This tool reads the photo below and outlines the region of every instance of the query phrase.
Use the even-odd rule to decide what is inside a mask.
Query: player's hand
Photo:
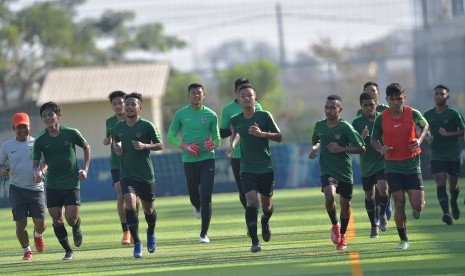
[[[338,153],[342,152],[342,147],[341,147],[335,142],[331,142],[331,143],[327,145],[327,148],[330,153]]]
[[[425,138],[426,142],[430,145],[433,144],[434,140],[434,136],[432,135],[428,132],[428,133]]]
[[[227,158],[231,159],[233,158],[234,150],[235,152],[235,147],[230,146],[227,150],[226,152]]]
[[[420,147],[419,140],[415,138],[408,146],[409,150],[413,152],[414,151],[415,151]]]
[[[313,145],[311,152],[310,150],[309,159],[315,159],[317,155],[318,149],[314,146]]]
[[[139,150],[143,150],[147,149],[147,144],[145,144],[139,141],[135,141],[133,140],[132,142],[134,149]]]
[[[448,137],[448,133],[445,129],[441,127],[440,129],[439,127],[439,134],[445,137]]]
[[[116,155],[121,155],[123,154],[123,150],[121,145],[121,141],[116,143],[115,142],[113,143],[114,147],[114,152],[115,150]]]
[[[80,181],[84,181],[87,180],[87,171],[81,169],[80,171],[79,169],[79,175],[78,177]]]
[[[215,143],[208,137],[207,137],[204,143],[204,146],[207,151],[211,151],[215,149],[216,147]]]
[[[384,155],[388,155],[390,152],[391,151],[393,150],[393,147],[385,146],[387,145],[382,145],[380,149],[381,153]]]
[[[6,168],[3,168],[2,176],[4,179],[8,179],[10,176],[10,170]]]
[[[370,136],[368,127],[367,124],[363,130],[362,129],[361,135],[362,139],[365,139]]]
[[[33,169],[33,175],[34,181],[35,183],[39,183],[43,181],[45,177],[45,175],[42,170],[38,169],[37,170]]]
[[[248,131],[249,133],[250,134],[257,137],[261,137],[261,138],[263,137],[263,133],[260,129],[259,125],[255,122],[254,124],[250,126]]]
[[[184,142],[181,144],[181,148],[187,152],[188,154],[196,156],[199,155],[200,151],[199,142],[197,141],[191,144],[188,144]]]
[[[105,137],[103,140],[103,144],[106,146],[112,143],[112,138],[110,135],[109,137]]]

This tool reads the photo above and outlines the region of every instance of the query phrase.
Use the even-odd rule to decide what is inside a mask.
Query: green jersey
[[[34,143],[32,159],[36,161],[40,161],[43,154],[44,161],[48,166],[48,170],[46,184],[46,188],[59,189],[69,189],[80,188],[79,171],[76,154],[76,145],[82,148],[86,147],[88,145],[86,141],[78,130],[61,125],[59,134],[55,137],[50,136],[47,129],[46,129],[39,134]]]
[[[111,152],[110,161],[110,168],[111,170],[116,169],[120,169],[120,156],[116,155],[114,148],[113,143],[110,143]],[[113,136],[113,132],[115,125],[119,122],[116,117],[115,115],[106,120],[106,137],[108,138]]]
[[[161,143],[160,135],[156,127],[151,122],[141,118],[133,125],[129,127],[125,120],[120,122],[115,125],[113,138],[116,143],[121,142],[121,146],[123,150],[123,154],[121,155],[120,168],[120,179],[129,179],[140,182],[151,184],[155,183],[153,166],[150,155],[150,150],[146,149],[140,150],[135,149],[132,143],[134,141],[138,141],[145,144],[150,144]]]
[[[372,175],[379,171],[384,169],[384,156],[375,149],[373,147],[370,142],[370,136],[367,136],[364,140],[365,144],[366,152],[361,155],[360,162],[360,169],[362,177],[367,177]],[[365,127],[367,127],[370,134],[373,128],[374,122],[367,119],[364,115],[360,115],[355,119],[353,120],[352,124],[354,128],[360,135]],[[380,114],[378,111],[376,116],[379,116]]]
[[[327,127],[327,119],[316,122],[312,139],[312,143],[315,144],[320,143],[320,155],[319,159],[321,175],[329,175],[345,183],[353,184],[353,179],[352,164],[350,154],[346,153],[330,153],[327,147],[330,143],[335,142],[341,147],[352,146],[364,146],[363,140],[350,123],[342,119],[340,119],[339,123],[332,127]]]
[[[448,106],[446,108],[442,113],[438,114],[435,110],[435,108],[430,109],[424,113],[424,118],[428,121],[430,128],[430,132],[434,138],[434,142],[430,145],[431,149],[431,153],[430,160],[449,161],[459,161],[460,159],[459,137],[446,137],[439,134],[439,128],[444,128],[448,132],[454,132],[458,129],[465,129],[465,123],[463,118],[459,111]]]
[[[275,123],[271,114],[266,111],[256,111],[253,117],[249,119],[244,118],[243,113],[240,113],[234,116],[230,120],[230,124],[239,135],[242,142],[241,151],[241,170],[240,168],[241,173],[247,172],[251,173],[260,174],[271,172],[273,171],[269,143],[268,139],[257,137],[249,134],[249,129],[251,125],[257,123],[261,131],[266,132],[277,133],[281,132]]]
[[[209,151],[205,149],[204,144],[207,138],[211,138],[217,147],[220,143],[220,138],[218,124],[218,119],[216,113],[207,107],[203,106],[197,110],[188,105],[175,112],[172,123],[169,128],[168,137],[168,141],[175,146],[179,148],[181,145],[181,141],[178,140],[177,135],[180,131],[182,136],[182,142],[190,144],[197,142],[201,152],[196,156],[190,154],[185,151],[182,154],[182,162],[196,162],[208,159],[215,159],[215,150]]]
[[[385,104],[378,104],[376,110],[376,111],[380,113],[384,110],[388,108],[389,108],[389,106]],[[357,112],[357,116],[363,115],[362,114],[362,110],[360,108]]]
[[[230,119],[234,116],[242,112],[242,108],[238,102],[236,98],[225,105],[222,111],[221,124],[220,129],[229,129],[230,127]],[[240,140],[236,145],[235,150],[233,153],[233,158],[241,158],[240,147]],[[259,103],[255,103],[255,110],[258,111],[263,110],[263,109]]]

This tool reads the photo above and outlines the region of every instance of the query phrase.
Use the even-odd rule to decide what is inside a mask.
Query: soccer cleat
[[[378,238],[378,235],[379,231],[378,226],[373,227],[371,229],[370,238]]]
[[[385,232],[387,229],[388,224],[387,219],[388,221],[387,215],[385,215],[380,218],[380,220],[379,229],[383,232]]]
[[[448,213],[444,213],[442,219],[442,221],[446,223],[448,225],[452,225],[453,223],[453,221],[451,215]]]
[[[65,255],[62,260],[70,260],[74,259],[74,255],[73,251],[67,251],[65,254]]]
[[[147,232],[147,249],[149,253],[151,253],[155,252],[156,248],[156,238],[154,234],[149,235]]]
[[[132,239],[130,232],[131,231],[123,231],[123,236],[121,242],[122,245],[130,245],[131,243],[131,237]]]
[[[258,242],[257,244],[253,244],[251,247],[251,251],[252,253],[256,253],[261,251],[261,246]]]
[[[421,211],[417,211],[413,209],[412,211],[412,215],[414,219],[420,219],[421,217]]]
[[[271,228],[268,220],[265,224],[264,220],[264,216],[262,216],[261,219],[262,233],[262,237],[265,242],[268,242],[270,240],[272,232],[271,233]]]
[[[339,243],[341,238],[340,231],[340,225],[339,223],[332,225],[331,234],[331,239],[334,244],[338,244]]]
[[[40,253],[42,253],[44,250],[45,245],[44,242],[43,235],[38,236],[40,237],[34,237],[34,244],[36,248],[36,250]]]
[[[199,243],[210,243],[210,240],[207,235],[203,235],[205,236],[200,236],[198,240],[199,240]]]
[[[401,241],[396,248],[399,250],[404,250],[408,249],[410,245],[408,241]]]
[[[388,203],[386,210],[386,214],[387,220],[390,220],[392,215],[392,208],[391,201],[389,201],[389,205]]]
[[[139,243],[135,243],[134,246],[133,256],[136,258],[141,258],[142,256],[142,250],[143,248],[142,243],[138,242]]]
[[[341,235],[340,240],[337,245],[336,248],[338,250],[345,250],[347,249],[346,240],[346,235],[344,234],[345,235]]]
[[[82,243],[83,235],[82,237],[82,232],[80,228],[77,228],[77,229],[74,227],[72,228],[73,234],[74,245],[77,247],[80,247]]]
[[[21,260],[30,261],[32,259],[32,255],[33,257],[32,251],[26,251],[25,253],[24,251],[23,259]]]
[[[456,220],[458,220],[460,216],[460,210],[459,208],[456,199],[455,201],[451,199],[450,201],[452,212],[452,217]]]
[[[198,209],[195,207],[193,207],[193,212],[194,216],[196,219],[200,219],[201,217],[201,213],[200,209]]]

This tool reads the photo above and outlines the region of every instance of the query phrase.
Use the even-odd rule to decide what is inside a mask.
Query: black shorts
[[[122,194],[123,196],[128,193],[131,193],[136,195],[142,200],[146,202],[153,202],[155,199],[155,184],[150,184],[150,183],[134,181],[135,180],[125,178],[120,180]]]
[[[75,205],[80,206],[80,190],[78,189],[66,189],[62,190],[58,189],[46,188],[47,202],[47,208],[60,207],[71,205]]]
[[[39,219],[45,219],[45,212],[46,208],[45,203],[45,195],[43,191],[33,191],[26,189],[17,187],[13,185],[10,185],[9,190],[9,198],[12,208],[13,220],[18,221],[28,217]]]
[[[432,160],[430,161],[431,169],[431,173],[433,174],[441,172],[445,172],[450,175],[453,176],[459,176],[460,172],[460,161],[446,161]]]
[[[112,182],[113,187],[116,182],[120,182],[120,169],[112,169],[111,172]]]
[[[423,190],[423,184],[422,175],[421,173],[415,174],[406,174],[390,172],[386,174],[386,178],[389,184],[389,189],[391,194],[397,191],[416,190]]]
[[[260,174],[251,173],[247,172],[243,172],[245,173],[241,173],[241,178],[242,188],[245,193],[256,190],[261,194],[271,197],[273,196],[274,188],[274,174],[275,173],[271,172]]]
[[[340,181],[337,179],[329,175],[321,175],[320,178],[321,187],[322,187],[321,191],[323,192],[324,187],[329,186],[327,185],[332,185],[336,187],[336,193],[345,198],[351,200],[353,191],[353,184]]]
[[[371,175],[366,177],[361,177],[363,189],[364,191],[368,191],[372,190],[373,186],[380,180],[386,180],[386,177],[384,169],[382,169]]]

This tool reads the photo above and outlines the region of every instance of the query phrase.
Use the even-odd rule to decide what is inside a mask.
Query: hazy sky
[[[252,42],[263,41],[278,49],[278,35],[276,19],[276,6],[278,2],[266,0],[198,0],[194,1],[186,0],[87,0],[87,3],[79,8],[79,17],[97,17],[105,10],[133,10],[136,15],[136,23],[160,22],[164,24],[166,33],[170,35],[175,35],[187,41],[189,45],[186,49],[173,51],[168,54],[156,55],[157,59],[170,62],[178,69],[187,70],[207,67],[202,57],[205,53],[227,41],[236,40],[244,40]],[[415,10],[412,0],[287,0],[280,2],[283,18],[284,41],[288,60],[291,62],[297,51],[308,51],[310,45],[316,42],[322,37],[330,37],[337,46],[347,45],[352,46],[365,43],[371,41],[397,29],[412,29],[415,25]],[[35,2],[30,0],[19,1],[25,4]]]

